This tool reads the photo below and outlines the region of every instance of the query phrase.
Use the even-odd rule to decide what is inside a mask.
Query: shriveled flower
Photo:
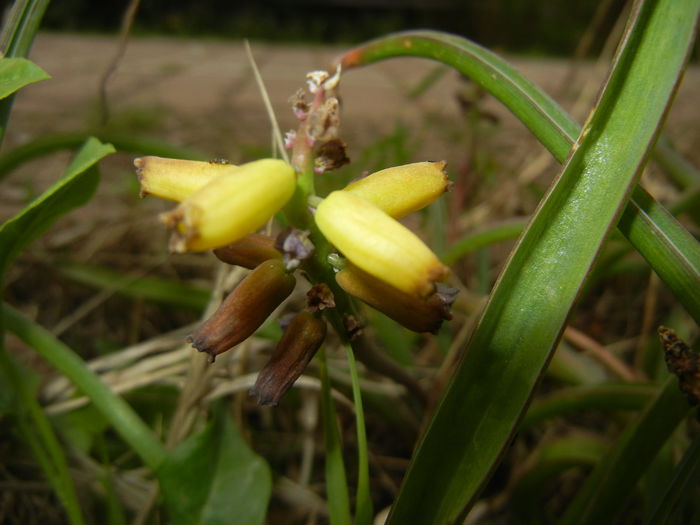
[[[375,308],[405,327],[416,332],[429,332],[436,333],[443,321],[451,319],[450,306],[454,298],[435,292],[425,298],[421,298],[405,293],[370,275],[349,263],[345,268],[336,274],[336,281],[344,291]]]
[[[432,203],[449,189],[450,184],[445,171],[446,162],[418,162],[384,169],[369,175],[349,184],[344,190],[370,202],[395,219],[400,219]]]
[[[423,297],[430,295],[435,289],[435,282],[444,280],[450,271],[442,264],[434,253],[413,233],[373,204],[351,193],[342,190],[333,192],[318,205],[315,217],[316,222],[323,235],[348,259],[355,265],[369,274],[408,294]]]
[[[308,312],[300,312],[294,318],[286,329],[280,340],[272,357],[259,374],[255,384],[249,393],[257,398],[258,404],[276,406],[281,398],[303,372],[323,342],[327,330],[325,321]]]
[[[173,232],[170,249],[177,252],[194,251],[202,251],[223,246],[236,241],[260,228],[267,220],[284,206],[295,191],[295,173],[291,166],[279,159],[264,159],[245,164],[230,173],[217,177],[181,202],[177,208],[161,215],[161,219]]]
[[[273,259],[258,265],[226,298],[214,314],[196,329],[189,339],[195,348],[210,355],[211,359],[245,340],[257,330],[265,320],[293,291],[295,284],[295,277],[287,272],[281,259]]]

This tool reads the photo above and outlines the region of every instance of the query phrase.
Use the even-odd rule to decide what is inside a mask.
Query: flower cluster
[[[162,222],[172,231],[170,249],[176,252],[213,250],[220,260],[252,270],[188,339],[196,349],[208,354],[211,360],[250,337],[295,288],[297,267],[315,284],[307,295],[307,307],[290,321],[269,362],[260,373],[252,392],[261,404],[275,405],[304,369],[326,337],[326,325],[320,311],[336,306],[332,289],[355,296],[410,329],[419,332],[436,332],[443,320],[450,318],[449,307],[453,299],[452,292],[436,286],[448,276],[448,270],[419,238],[397,220],[434,202],[450,186],[442,162],[422,162],[380,170],[330,194],[324,199],[314,198],[313,220],[301,201],[307,227],[315,223],[318,230],[344,258],[343,268],[335,274],[335,282],[319,283],[308,260],[315,254],[308,232],[289,227],[275,238],[256,233],[274,214],[279,213],[304,184],[296,178],[310,167],[318,174],[346,164],[345,145],[338,137],[338,99],[334,93],[340,75],[314,71],[307,76],[313,101],[308,105],[300,93],[293,99],[293,109],[301,124],[295,134],[288,135],[287,142],[293,148],[292,165],[277,159],[264,159],[237,166],[222,161],[200,162],[147,156],[135,160],[142,195],[150,194],[179,203],[174,209],[161,215]],[[290,207],[301,206],[297,197]],[[299,217],[298,208],[290,216]]]

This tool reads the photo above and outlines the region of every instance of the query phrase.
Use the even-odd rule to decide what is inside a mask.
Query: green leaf
[[[696,0],[663,0],[638,3],[605,88],[563,171],[520,240],[496,286],[459,365],[414,456],[388,523],[437,524],[455,520],[465,507],[475,501],[512,436],[521,415],[554,348],[579,291],[602,244],[627,201],[675,89],[690,45],[699,6]],[[532,86],[514,90],[512,70],[496,70],[494,61],[475,45],[468,51],[459,51],[467,44],[455,37],[440,37],[430,34],[424,39],[399,34],[391,43],[405,54],[415,54],[416,48],[430,46],[432,55],[442,57],[452,53],[455,59],[472,64],[487,90],[502,94],[522,114],[535,123],[532,131],[557,155],[568,149],[568,137],[576,126]],[[362,48],[345,58],[361,61]],[[387,41],[374,42],[375,50]],[[639,101],[644,100],[644,111],[640,111]]]
[[[698,434],[686,451],[676,468],[672,482],[668,485],[657,506],[651,514],[645,518],[644,525],[652,525],[662,523],[668,523],[671,515],[680,499],[684,496],[694,497],[693,491],[697,486],[698,481],[700,481],[700,434]]]
[[[0,99],[3,99],[26,85],[50,78],[48,74],[38,66],[29,60],[22,58],[2,58],[0,61]]]
[[[210,290],[176,281],[138,275],[136,276],[120,273],[100,266],[71,263],[56,265],[60,273],[77,282],[105,290],[110,290],[128,297],[154,302],[174,307],[178,307],[201,311],[205,309],[211,294]]]
[[[646,383],[613,383],[576,387],[558,390],[534,402],[527,411],[520,425],[520,430],[524,430],[551,418],[585,410],[599,410],[603,411],[624,410],[641,410],[658,390],[657,386]]]
[[[158,470],[158,475],[165,505],[169,513],[171,525],[196,525],[255,525],[264,523],[272,484],[268,464],[249,448],[225,411],[220,409],[213,420],[199,433],[192,435],[169,454]]]
[[[2,321],[7,328],[36,352],[60,373],[70,380],[82,393],[86,395],[100,412],[140,457],[145,464],[155,470],[166,454],[164,448],[149,428],[124,399],[114,393],[84,362],[76,353],[42,327],[35,323],[7,304],[2,303]]]
[[[320,373],[322,385],[321,400],[321,407],[323,422],[324,436],[326,489],[328,509],[331,525],[351,525],[351,519],[347,480],[342,452],[342,443],[336,420],[336,414],[331,395],[331,387],[325,351],[322,347],[318,354]]]
[[[574,501],[568,508],[561,522],[568,525],[576,524],[580,525],[587,524],[614,523],[624,508],[640,478],[665,442],[689,411],[688,403],[679,390],[677,377],[673,376],[668,378],[664,387],[650,403],[638,420],[633,423],[615,443],[611,450],[602,458]]]
[[[38,237],[62,215],[86,203],[92,196],[98,184],[99,175],[95,165],[100,159],[115,151],[111,145],[100,143],[97,139],[90,138],[75,157],[65,172],[58,181],[18,214],[0,226],[0,280],[12,261],[26,246]]]
[[[67,459],[51,424],[38,402],[35,375],[30,371],[25,369],[11,357],[0,339],[0,377],[12,390],[16,400],[11,407],[15,417],[13,421],[20,436],[29,446],[33,455],[64,508],[70,523],[74,525],[81,525],[85,523],[74,485],[69,472]]]

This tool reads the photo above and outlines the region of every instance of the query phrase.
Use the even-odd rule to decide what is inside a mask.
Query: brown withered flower
[[[214,314],[194,331],[189,340],[196,349],[209,354],[212,362],[218,355],[247,339],[260,327],[265,320],[293,291],[295,284],[294,276],[286,272],[282,259],[272,259],[260,264],[247,276],[239,284],[226,298]]]
[[[259,405],[266,405],[277,406],[281,398],[303,372],[323,342],[327,330],[325,321],[308,312],[298,313],[286,329],[271,358],[259,374],[254,386],[250,391],[250,395],[256,397]]]

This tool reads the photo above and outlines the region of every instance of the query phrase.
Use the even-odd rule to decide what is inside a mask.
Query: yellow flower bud
[[[449,270],[440,262],[435,254],[412,232],[377,207],[361,198],[342,190],[333,192],[318,205],[315,217],[317,225],[326,238],[333,244],[355,265],[369,274],[406,293],[421,297],[425,297],[434,291],[434,283],[446,278]]]
[[[450,183],[445,172],[446,162],[419,162],[385,169],[358,180],[348,185],[344,190],[364,199],[370,202],[395,219],[399,219],[430,204],[442,195],[449,187]]]
[[[160,198],[180,202],[218,176],[236,171],[238,167],[232,164],[174,159],[154,156],[145,156],[134,160],[134,164],[137,169],[137,176],[141,185],[141,197],[150,194]]]
[[[284,206],[295,191],[295,174],[293,168],[280,159],[264,159],[242,165],[236,170],[217,177],[186,199],[172,211],[161,215],[161,219],[168,227],[174,229],[170,247],[175,252],[202,251],[223,246],[238,240],[260,228],[267,220]]]

